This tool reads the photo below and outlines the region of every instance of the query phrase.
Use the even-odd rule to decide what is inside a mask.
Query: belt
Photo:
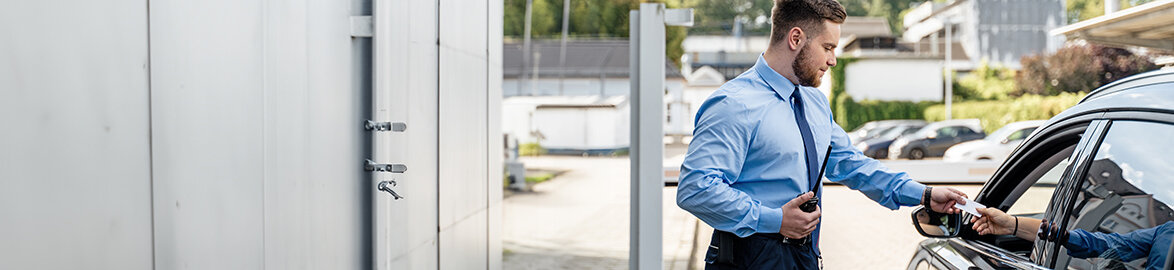
[[[778,233],[756,233],[751,235],[751,237],[759,237],[777,240],[785,244],[793,245],[798,246],[806,245],[811,243],[811,236],[795,239],[786,237]]]

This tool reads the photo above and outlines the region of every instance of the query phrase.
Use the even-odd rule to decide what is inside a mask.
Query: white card
[[[973,201],[966,197],[964,204],[955,204],[954,207],[959,209],[967,213],[969,213],[977,217],[982,217],[982,214],[975,210],[981,208],[985,208],[987,207],[979,203]]]

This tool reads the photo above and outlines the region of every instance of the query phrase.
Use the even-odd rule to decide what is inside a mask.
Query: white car
[[[943,160],[950,162],[988,160],[1002,162],[1013,151],[1037,128],[1045,122],[1045,120],[1033,120],[1010,123],[999,129],[983,139],[958,144],[949,148],[944,155]]]

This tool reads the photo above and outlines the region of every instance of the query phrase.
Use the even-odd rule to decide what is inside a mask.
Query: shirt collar
[[[763,54],[760,54],[755,65],[751,68],[757,72],[761,79],[765,81],[769,87],[777,93],[779,97],[786,101],[789,100],[792,94],[796,89],[796,85],[786,78],[781,75],[768,65]]]

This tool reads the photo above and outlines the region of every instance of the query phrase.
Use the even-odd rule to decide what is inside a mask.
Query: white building
[[[577,154],[581,153],[606,154],[629,147],[630,108],[627,96],[517,96],[505,99],[502,106],[503,124],[503,131],[509,134],[513,134],[523,142],[537,142],[551,154]]]
[[[512,42],[504,44],[503,115],[504,131],[523,143],[538,143],[551,153],[608,153],[628,148],[630,134],[628,98],[631,86],[629,78],[629,40],[572,40],[567,43],[565,62],[560,59],[561,52],[560,43],[556,41],[538,41],[533,43],[533,63],[526,65],[523,61],[523,46],[519,43]],[[666,61],[665,93],[670,95],[686,87],[685,80],[672,63]],[[666,110],[671,110],[670,100],[666,97]]]

